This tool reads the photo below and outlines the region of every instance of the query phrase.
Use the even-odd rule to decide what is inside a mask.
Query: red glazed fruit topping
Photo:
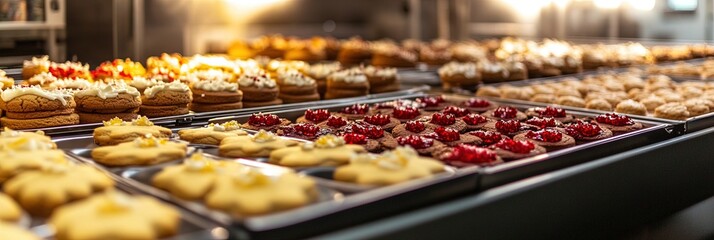
[[[493,151],[489,149],[473,146],[471,145],[459,144],[446,154],[443,160],[449,162],[459,162],[475,164],[482,165],[492,165],[497,163],[497,154]]]
[[[439,125],[445,126],[454,124],[456,122],[456,118],[452,115],[451,114],[439,113],[437,112],[432,115],[430,122]]]
[[[515,120],[498,120],[500,121],[496,122],[495,126],[498,132],[505,134],[512,134],[517,132],[521,130],[521,123]]]
[[[347,130],[347,132],[356,133],[364,135],[371,139],[376,139],[380,138],[384,136],[384,131],[381,127],[372,125],[364,124],[352,124]]]
[[[494,116],[498,118],[505,119],[511,119],[516,117],[518,112],[515,108],[506,106],[501,106],[503,107],[499,107],[494,110],[493,115]]]
[[[417,101],[424,104],[427,107],[435,107],[439,105],[440,103],[444,103],[445,101],[442,96],[430,96],[426,97],[418,98]]]
[[[340,112],[342,113],[349,114],[365,114],[369,111],[369,107],[367,105],[361,104],[356,104],[351,106],[343,108]]]
[[[476,98],[472,98],[468,100],[463,102],[462,105],[465,106],[475,108],[482,108],[489,107],[491,104],[492,103],[488,101],[483,99]]]
[[[592,137],[596,136],[600,134],[602,130],[601,129],[597,124],[591,122],[587,122],[579,121],[578,122],[571,124],[566,127],[566,131],[569,135],[573,136],[586,137]]]
[[[530,124],[536,126],[540,128],[552,127],[556,127],[557,123],[555,119],[548,117],[538,118],[540,117],[536,117],[529,119],[525,122],[528,124]]]
[[[321,130],[319,127],[314,124],[310,123],[296,123],[298,124],[294,124],[280,128],[285,132],[285,135],[310,137],[310,138],[318,136]]]
[[[451,114],[457,117],[462,117],[470,113],[469,110],[462,108],[454,106],[447,106],[442,112],[449,114]]]
[[[498,148],[515,153],[524,154],[526,154],[530,152],[535,149],[535,145],[531,142],[527,141],[520,141],[509,139],[503,139],[497,143],[492,146],[494,148]]]
[[[434,131],[434,133],[432,133],[424,135],[425,137],[432,138],[436,139],[443,142],[451,142],[460,140],[460,136],[459,132],[454,129],[450,128],[442,127],[437,127]]]
[[[257,114],[252,114],[249,118],[248,123],[253,126],[265,127],[274,126],[280,124],[281,122],[280,118],[276,115],[272,114],[265,114],[259,113]]]
[[[385,125],[390,123],[390,118],[388,115],[378,114],[377,115],[369,116],[364,117],[364,121],[371,124],[381,126]]]
[[[600,115],[595,118],[597,122],[617,126],[622,126],[631,125],[635,123],[628,117],[624,115],[621,115],[613,113],[605,113],[607,114]]]
[[[498,142],[502,139],[505,138],[500,133],[487,131],[482,131],[478,130],[480,131],[473,131],[468,133],[470,134],[479,137],[482,141],[483,146],[484,145],[490,145],[494,144]]]
[[[417,121],[409,121],[405,123],[405,127],[407,130],[415,133],[419,133],[425,130],[426,126],[423,122]]]
[[[487,122],[487,119],[481,115],[475,114],[472,113],[465,116],[461,119],[469,125],[476,125],[481,124]]]
[[[416,149],[424,149],[432,146],[434,142],[433,139],[423,137],[415,135],[411,135],[409,136],[399,137],[396,139],[399,145],[405,146],[406,145],[410,146]]]
[[[338,128],[346,125],[347,124],[347,120],[344,118],[336,116],[329,116],[327,120],[327,125],[334,128]]]
[[[348,133],[344,135],[343,134],[343,138],[347,144],[366,144],[367,142],[367,137],[364,135],[356,133]]]
[[[330,112],[324,109],[320,109],[316,110],[308,109],[305,113],[305,119],[317,123],[327,120],[330,116]]]
[[[566,117],[566,111],[563,109],[550,106],[548,106],[544,108],[535,108],[535,112],[539,114],[540,117],[552,117],[557,118]]]
[[[392,115],[396,118],[399,119],[412,119],[417,117],[421,114],[420,113],[418,109],[413,107],[396,107],[393,111]]]
[[[551,129],[542,129],[544,130],[532,131],[528,131],[525,136],[530,139],[545,142],[558,142],[562,140],[562,135],[559,131]]]

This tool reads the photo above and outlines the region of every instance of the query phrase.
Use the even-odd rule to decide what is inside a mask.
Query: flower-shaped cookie
[[[226,157],[267,157],[275,150],[297,145],[295,141],[279,137],[271,133],[261,129],[259,132],[251,136],[241,136],[229,137],[222,140],[219,149],[219,155]]]
[[[94,196],[76,203],[58,208],[49,220],[56,232],[55,236],[56,240],[75,239],[155,239],[164,238],[176,234],[180,223],[180,213],[175,209],[152,198],[144,196],[130,196],[114,191],[107,191],[107,193]]]
[[[3,239],[22,240],[40,240],[41,238],[32,234],[31,232],[24,229],[14,224],[0,222],[0,233],[2,233],[2,235]]]
[[[228,137],[249,135],[248,133],[242,129],[241,124],[235,121],[231,121],[220,124],[214,124],[212,123],[202,128],[192,129],[188,129],[180,130],[178,133],[181,139],[197,144],[219,145],[222,140]]]
[[[64,156],[64,152],[60,150],[48,149],[54,146],[48,144],[42,140],[37,140],[34,138],[26,138],[22,137],[0,144],[0,183],[1,183],[15,175],[28,170],[40,169],[45,163],[55,161],[65,161]]]
[[[17,203],[7,195],[0,193],[0,209],[3,209],[0,212],[0,222],[16,222],[20,220],[22,213],[22,211]]]
[[[207,158],[200,152],[193,154],[190,158],[186,159],[183,164],[166,167],[162,171],[155,175],[152,181],[153,186],[163,189],[180,198],[184,199],[193,200],[202,199],[214,186],[219,174],[229,173],[238,171],[245,166],[232,161],[219,161]]]
[[[131,142],[127,142],[112,146],[105,146],[96,148],[92,150],[91,155],[94,161],[110,166],[148,165],[156,164],[183,158],[186,156],[187,145],[183,143],[169,141],[169,140],[148,135],[135,139]]]
[[[399,147],[392,151],[388,151],[378,155],[370,154],[362,154],[354,155],[349,165],[339,167],[335,170],[334,179],[339,181],[350,182],[367,185],[390,185],[414,179],[428,177],[445,170],[445,166],[439,161],[429,158],[422,157],[413,149],[409,147]]]
[[[105,121],[103,126],[95,129],[93,134],[95,143],[100,146],[113,145],[126,142],[130,142],[137,138],[142,137],[148,134],[160,138],[169,138],[172,133],[170,129],[154,125],[148,118],[141,116],[130,122],[126,122],[118,118],[114,118],[109,121]]]
[[[43,131],[30,132],[16,131],[5,127],[3,131],[0,132],[0,145],[4,145],[7,143],[12,143],[16,142],[19,138],[32,139],[39,143],[43,143],[47,145],[52,149],[56,149],[56,144],[52,141],[50,137],[46,136]],[[0,151],[4,151],[1,148]]]
[[[246,167],[237,172],[219,177],[213,189],[205,198],[205,202],[208,207],[239,215],[257,215],[289,209],[305,205],[309,203],[315,199],[317,195],[316,185],[313,180],[296,174],[291,172],[286,172],[276,176],[269,176],[254,168],[250,168]]]
[[[361,145],[347,144],[343,138],[332,135],[326,135],[319,138],[313,143],[306,143],[300,146],[296,146],[277,150],[271,153],[269,161],[272,163],[284,166],[293,167],[331,166],[338,166],[346,164],[350,161],[351,156],[356,153],[363,153],[368,152]]]

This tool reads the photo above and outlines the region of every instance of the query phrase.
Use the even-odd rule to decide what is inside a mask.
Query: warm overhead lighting
[[[501,0],[521,15],[532,15],[538,13],[544,7],[552,3],[554,0]]]
[[[594,0],[594,3],[596,7],[608,9],[613,9],[617,8],[621,5],[622,1],[623,0]]]
[[[656,0],[628,0],[628,4],[629,4],[633,7],[638,10],[646,11],[650,11],[655,8]]]

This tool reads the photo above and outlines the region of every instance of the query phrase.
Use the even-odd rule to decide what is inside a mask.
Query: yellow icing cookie
[[[110,166],[150,165],[180,159],[186,156],[187,145],[183,143],[169,141],[169,140],[148,135],[143,137],[137,138],[130,142],[123,143],[113,146],[105,146],[96,148],[92,150],[91,155],[94,161]]]
[[[444,165],[439,161],[433,159],[422,157],[413,149],[409,147],[399,147],[394,150],[377,155],[369,154],[362,154],[354,155],[349,164],[337,168],[334,173],[334,179],[338,181],[351,182],[359,184],[372,185],[390,185],[414,179],[428,177],[440,172],[444,172]]]
[[[1,183],[17,174],[30,170],[39,169],[47,162],[56,161],[66,161],[64,158],[64,152],[60,150],[47,150],[43,151],[28,151],[16,152],[12,151],[8,152],[0,152],[0,175],[0,183]]]
[[[22,212],[18,204],[12,199],[8,196],[4,194],[0,193],[0,209],[3,209],[0,212],[0,222],[4,221],[7,222],[16,222],[20,220]]]
[[[242,129],[240,124],[235,121],[231,121],[221,124],[210,124],[204,128],[192,129],[188,129],[180,130],[178,133],[181,139],[192,143],[201,144],[218,145],[224,139],[228,137],[249,135],[248,133]]]
[[[46,145],[52,149],[56,149],[56,144],[52,141],[50,137],[46,136],[43,131],[29,132],[17,131],[10,129],[6,127],[3,131],[0,132],[0,148],[3,148],[2,146],[8,144],[17,144],[18,141],[26,141],[31,138],[36,143],[45,143],[42,145]],[[1,152],[4,149],[0,149]],[[36,149],[30,149],[33,150],[38,150]],[[19,140],[24,139],[26,140]]]
[[[149,134],[159,138],[169,138],[172,133],[170,129],[164,127],[156,126],[145,117],[138,117],[138,118],[129,122],[125,122],[118,118],[115,118],[104,122],[104,126],[94,129],[93,135],[95,143],[100,146],[111,145],[115,145],[121,143],[133,141],[135,139]]]
[[[40,240],[41,238],[33,234],[29,231],[21,228],[14,224],[0,222],[0,236],[2,239],[23,240]]]
[[[367,152],[361,145],[346,144],[342,138],[332,135],[327,135],[319,138],[313,143],[305,143],[300,146],[278,149],[270,154],[269,162],[283,166],[294,167],[329,166],[338,166],[348,164],[353,154]]]
[[[58,240],[83,239],[156,239],[168,237],[176,234],[180,221],[180,213],[175,209],[152,198],[144,196],[131,196],[115,191],[108,191],[104,194],[96,195],[81,201],[58,208],[49,220],[56,232],[55,237]]]
[[[219,149],[219,155],[227,157],[268,157],[272,151],[285,148],[291,146],[297,145],[296,141],[285,139],[277,136],[272,133],[261,130],[253,136],[243,136],[229,137],[222,140]]]
[[[153,186],[167,191],[173,195],[183,199],[194,200],[202,199],[214,187],[216,180],[220,174],[236,172],[245,167],[236,162],[230,161],[221,161],[205,158],[202,153],[194,153],[191,157],[185,160],[183,164],[167,167],[155,175],[152,181]]]

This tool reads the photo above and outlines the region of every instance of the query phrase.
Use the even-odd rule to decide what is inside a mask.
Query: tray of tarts
[[[516,83],[488,85],[482,87],[477,91],[476,96],[519,104],[544,105],[554,104],[566,109],[601,113],[612,111],[637,119],[671,124],[675,127],[671,130],[680,133],[694,132],[714,125],[714,83],[706,81],[672,77],[659,74],[646,74],[636,71],[623,70],[619,72],[612,72],[585,74],[572,77],[562,77],[530,80]]]
[[[2,189],[0,195],[0,238],[17,240],[50,239],[62,240],[71,239],[228,239],[228,231],[208,219],[131,188],[105,170],[83,162],[58,148],[54,140],[40,131],[18,131],[5,128],[0,133],[0,185]]]

